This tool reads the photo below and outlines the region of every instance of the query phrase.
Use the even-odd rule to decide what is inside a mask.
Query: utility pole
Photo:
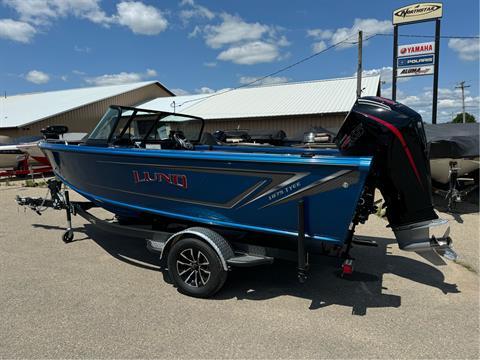
[[[357,78],[357,98],[361,98],[362,87],[362,83],[361,85],[362,79],[362,50],[363,32],[360,30],[358,33],[358,57]]]
[[[455,87],[456,89],[459,88],[461,89],[462,95],[462,105],[463,119],[463,123],[467,122],[466,121],[465,108],[465,98],[464,89],[470,87],[468,84],[466,87],[465,82],[466,81],[461,81],[459,85]]]

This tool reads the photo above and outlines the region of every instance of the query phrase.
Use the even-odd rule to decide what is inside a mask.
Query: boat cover
[[[447,158],[462,158],[479,157],[479,132],[480,130],[479,123],[469,123],[465,124],[461,123],[448,123],[444,124],[424,124],[429,150],[429,155],[430,159]]]

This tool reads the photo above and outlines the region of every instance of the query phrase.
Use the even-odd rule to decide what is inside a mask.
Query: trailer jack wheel
[[[63,234],[62,239],[65,243],[69,243],[73,241],[74,235],[72,230],[70,229],[68,230],[66,230]]]

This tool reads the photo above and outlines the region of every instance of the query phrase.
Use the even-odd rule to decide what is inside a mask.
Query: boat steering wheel
[[[182,131],[175,131],[172,135],[172,137],[176,144],[182,149],[189,150],[193,150],[193,145],[190,141],[186,139]]]

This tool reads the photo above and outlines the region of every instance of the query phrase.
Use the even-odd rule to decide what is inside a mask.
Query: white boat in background
[[[463,176],[479,169],[479,158],[480,154],[479,146],[480,128],[478,123],[447,123],[443,124],[425,124],[425,129],[429,150],[429,154],[432,179],[441,184],[448,184],[453,166],[455,168],[458,176]]]
[[[36,136],[34,137],[30,136],[28,137],[21,137],[12,139],[7,137],[2,137],[0,140],[4,144],[0,143],[0,169],[16,169],[22,161],[24,161],[28,157],[28,165],[50,165],[49,161],[38,145],[41,140],[44,138],[40,136]],[[66,144],[71,143],[77,143],[85,137],[87,133],[72,133],[59,134],[59,140],[63,140]]]
[[[456,203],[461,202],[472,191],[478,188],[478,171],[480,168],[480,151],[479,146],[480,128],[478,123],[469,123],[465,124],[447,123],[448,124],[425,125],[425,130],[428,144],[431,176],[435,193],[443,196],[448,203],[447,207],[449,211],[453,211]]]
[[[39,139],[38,141],[27,143],[17,145],[18,149],[29,156],[29,160],[44,165],[50,165],[49,160],[43,152],[38,145],[40,141]],[[66,133],[59,136],[59,140],[63,140],[66,144],[71,143],[76,143],[83,139],[88,133],[75,133]]]
[[[16,167],[19,162],[25,159],[25,153],[18,149],[18,145],[0,145],[0,168],[12,168]]]
[[[431,176],[433,180],[439,183],[444,184],[448,184],[450,179],[450,172],[454,162],[456,167],[459,177],[465,176],[480,168],[480,161],[479,156],[475,158],[462,158],[458,159],[450,158],[430,159]]]

